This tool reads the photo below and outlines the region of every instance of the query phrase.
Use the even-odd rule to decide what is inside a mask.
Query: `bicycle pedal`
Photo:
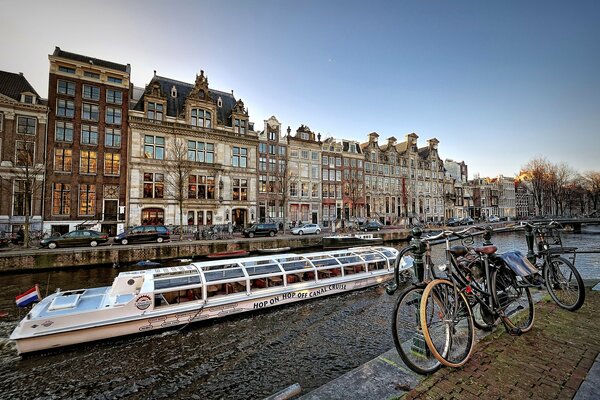
[[[507,328],[508,333],[512,336],[520,336],[522,334],[522,330],[519,328]]]

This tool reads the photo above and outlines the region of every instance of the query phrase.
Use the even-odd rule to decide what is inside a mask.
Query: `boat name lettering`
[[[135,306],[140,310],[145,310],[150,307],[152,303],[152,299],[147,295],[142,295],[136,299]]]
[[[280,296],[275,296],[267,300],[262,301],[254,303],[253,308],[257,309],[265,307],[276,304],[281,300],[286,300],[294,298],[302,299],[309,298],[317,297],[330,291],[341,290],[347,290],[347,284],[332,284],[309,292],[303,291],[297,292],[285,293]]]

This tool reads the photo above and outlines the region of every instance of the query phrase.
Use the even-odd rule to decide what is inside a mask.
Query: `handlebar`
[[[562,228],[562,224],[554,220],[549,221],[551,222],[538,222],[533,224],[529,222],[525,222],[524,226],[530,227],[534,229],[547,228]]]

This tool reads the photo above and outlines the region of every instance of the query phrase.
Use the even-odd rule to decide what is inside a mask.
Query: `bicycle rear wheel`
[[[420,374],[429,374],[434,372],[441,367],[441,363],[432,354],[427,346],[423,335],[419,318],[419,309],[422,295],[425,285],[414,286],[412,285],[401,292],[395,305],[392,322],[392,334],[397,351],[404,362],[410,369]]]
[[[431,352],[442,364],[452,367],[461,367],[470,357],[474,344],[474,326],[470,306],[462,292],[450,281],[443,279],[436,279],[428,284],[423,292],[420,308],[421,325],[426,342]]]
[[[520,284],[514,272],[506,267],[502,266],[492,272],[491,279],[492,283],[491,287],[494,303],[500,311],[500,315],[505,325],[510,328],[519,330],[520,334],[528,331],[532,328],[535,316],[534,306],[532,297],[529,288],[523,284]]]
[[[561,307],[570,311],[576,311],[582,306],[585,300],[585,290],[582,278],[573,264],[569,260],[558,256],[548,259],[544,271],[544,279],[549,293],[553,300]]]

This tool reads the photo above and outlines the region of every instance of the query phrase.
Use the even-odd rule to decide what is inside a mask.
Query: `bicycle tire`
[[[547,289],[552,298],[560,307],[569,311],[575,311],[582,307],[585,300],[585,289],[582,278],[574,265],[568,260],[560,256],[557,256],[547,259],[544,271],[544,278]]]
[[[520,285],[514,272],[507,267],[501,266],[493,271],[491,277],[491,286],[494,304],[500,311],[500,316],[504,324],[511,329],[517,329],[519,333],[524,333],[528,331],[532,328],[535,317],[535,310],[533,300],[529,288],[524,285]]]
[[[465,364],[472,354],[475,338],[473,318],[469,304],[463,293],[451,282],[445,279],[435,279],[427,285],[423,292],[420,308],[421,325],[426,342],[433,355],[443,364],[450,367],[459,367]]]
[[[419,309],[422,295],[425,284],[412,285],[402,291],[398,297],[397,301],[394,308],[392,322],[392,334],[397,351],[404,363],[414,372],[424,375],[430,374],[438,370],[442,364],[431,353],[425,342],[419,319]]]

